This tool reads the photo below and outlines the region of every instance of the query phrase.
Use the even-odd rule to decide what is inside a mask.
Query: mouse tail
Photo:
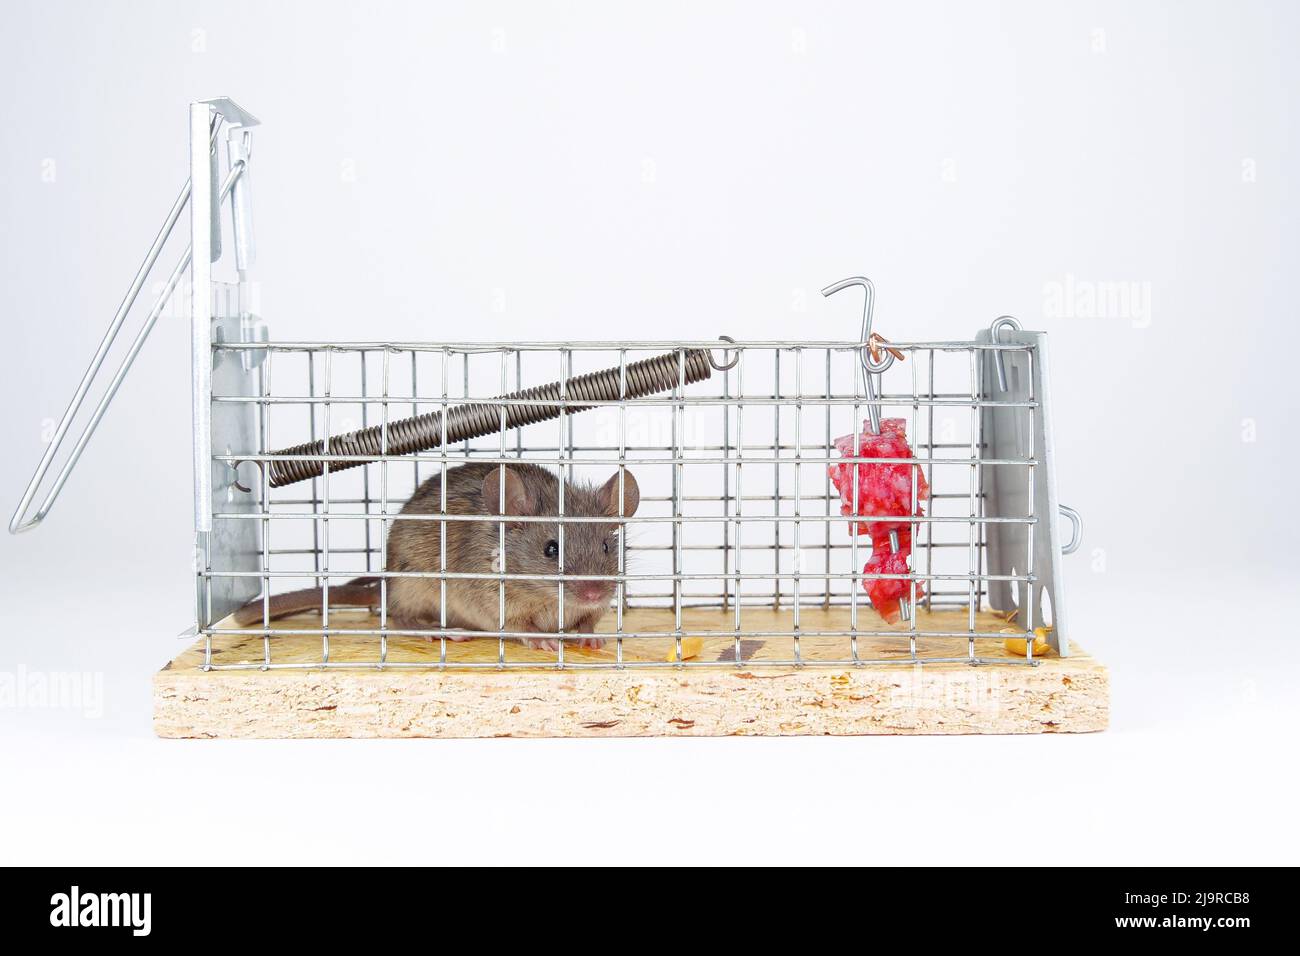
[[[374,607],[379,601],[378,577],[362,577],[329,589],[329,603],[331,607]],[[270,597],[268,620],[274,620],[298,613],[321,610],[323,603],[323,592],[321,588],[307,588]],[[262,622],[264,618],[264,600],[260,597],[249,602],[234,612],[233,621],[238,627],[246,627]]]

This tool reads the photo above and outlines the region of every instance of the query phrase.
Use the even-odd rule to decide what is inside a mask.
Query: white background
[[[192,617],[188,329],[174,316],[161,323],[45,527],[0,543],[0,672],[102,674],[102,714],[11,705],[0,708],[5,862],[426,862],[1295,863],[1296,553],[1294,408],[1300,206],[1295,189],[1298,8],[1288,3],[514,4],[7,2],[0,42],[0,198],[6,370],[0,377],[0,503],[15,502],[109,317],[186,172],[186,103],[228,94],[259,116],[253,175],[261,311],[277,338],[846,338],[856,333],[857,302],[823,301],[814,290],[848,274],[869,274],[878,287],[877,330],[901,340],[967,338],[1002,312],[1053,335],[1060,496],[1085,514],[1086,546],[1066,563],[1076,638],[1112,667],[1112,729],[1082,737],[708,740],[175,742],[151,737],[149,682]],[[1053,309],[1051,291],[1066,283],[1135,283],[1150,305],[1136,314]]]

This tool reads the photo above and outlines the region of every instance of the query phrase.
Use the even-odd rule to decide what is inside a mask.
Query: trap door
[[[1043,626],[1043,592],[1050,596],[1052,630],[1048,641],[1062,657],[1068,656],[1068,625],[1061,567],[1063,543],[1058,525],[1059,504],[1056,482],[1051,400],[1048,385],[1050,374],[1046,333],[1005,329],[999,341],[1033,346],[1027,350],[980,350],[980,394],[983,401],[1036,402],[1036,407],[981,407],[984,459],[1036,459],[1031,482],[1028,467],[1017,465],[983,465],[985,517],[1034,517],[1032,551],[1029,546],[1030,524],[1010,522],[984,522],[990,575],[1026,575],[1031,569],[1036,581],[1030,586],[1008,581],[988,581],[989,607],[1002,612],[1017,610],[1017,625]],[[1001,353],[1006,373],[1007,391],[1001,391],[995,363]],[[977,344],[992,343],[989,329],[977,333]]]
[[[258,397],[262,378],[259,369],[266,353],[256,350],[221,349],[221,344],[264,340],[264,329],[247,308],[246,272],[253,259],[247,166],[251,143],[248,131],[259,122],[226,97],[190,103],[190,304],[195,493],[194,497],[197,621],[206,628],[260,593],[260,577],[214,576],[209,572],[263,572],[257,521],[239,514],[256,514],[262,503],[253,491],[262,485],[259,479],[245,476],[241,490],[237,462],[216,457],[253,454],[257,449],[257,404],[250,402],[220,402],[219,397]],[[222,257],[220,218],[224,198],[216,136],[224,122],[229,149],[225,181],[230,188],[235,267],[240,283],[220,282],[213,277],[213,267]]]
[[[260,473],[251,463],[238,466],[217,456],[257,455],[258,449],[258,405],[254,402],[229,402],[211,401],[211,442],[206,464],[210,471],[212,514],[257,514],[260,504]],[[265,328],[241,313],[237,286],[213,281],[212,332],[212,397],[257,397],[260,393],[260,372],[265,352],[220,348],[222,343],[265,341]],[[214,518],[208,539],[206,560],[207,570],[261,573],[260,521],[249,518]],[[259,577],[214,577],[207,577],[207,587],[200,586],[199,621],[207,627],[259,595],[262,583]]]

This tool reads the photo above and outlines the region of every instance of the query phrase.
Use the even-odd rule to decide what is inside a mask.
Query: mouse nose
[[[604,582],[592,581],[582,581],[574,583],[573,592],[578,599],[585,603],[595,603],[607,599],[608,595]]]

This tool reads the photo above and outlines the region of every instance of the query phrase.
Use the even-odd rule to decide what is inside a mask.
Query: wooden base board
[[[417,638],[389,638],[388,663],[423,664],[433,668],[376,668],[378,638],[331,634],[329,660],[334,667],[202,671],[203,643],[197,641],[154,676],[155,731],[160,737],[277,738],[336,737],[541,737],[928,734],[1091,732],[1107,727],[1109,690],[1107,669],[1075,644],[1068,659],[1049,653],[1034,667],[1007,652],[1000,637],[977,637],[976,653],[986,664],[934,662],[910,666],[905,629],[896,637],[858,637],[858,657],[885,663],[825,665],[850,656],[848,637],[800,639],[800,658],[811,666],[760,663],[793,658],[791,638],[746,639],[738,666],[730,638],[707,638],[694,660],[711,666],[605,669],[555,668],[556,654],[507,643],[506,660],[534,665],[526,668],[437,669],[440,644]],[[663,663],[674,647],[671,611],[639,608],[624,615],[624,630],[667,635],[624,640],[624,663]],[[271,652],[275,664],[320,662],[321,637],[272,633]],[[262,636],[214,637],[214,664],[260,663],[265,655]],[[447,644],[447,663],[491,665],[499,658],[496,638]],[[790,630],[791,612],[746,607],[743,625],[748,632]],[[920,638],[917,651],[921,660],[967,656],[967,638]],[[735,623],[729,611],[684,611],[684,632],[725,631]],[[809,631],[847,629],[847,608],[802,610],[800,627]],[[964,630],[969,622],[964,612],[918,612],[918,630]],[[615,661],[612,642],[601,650],[565,649],[568,664]],[[331,615],[331,627],[376,628],[378,621],[363,614]],[[319,627],[319,616],[306,615],[274,623],[278,630]],[[1005,622],[984,612],[977,621],[977,630],[993,636]],[[878,616],[860,608],[860,629],[887,629]]]

